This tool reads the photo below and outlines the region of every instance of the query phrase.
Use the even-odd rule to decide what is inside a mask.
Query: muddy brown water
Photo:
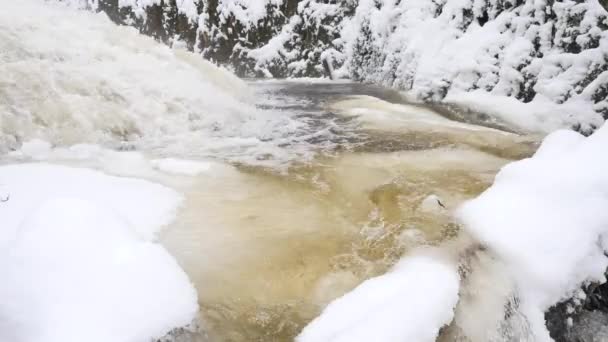
[[[162,233],[161,241],[185,270],[198,290],[202,332],[197,340],[220,341],[290,341],[332,300],[352,289],[366,279],[383,273],[411,248],[425,244],[436,244],[456,236],[459,227],[450,214],[462,202],[476,196],[490,185],[496,172],[508,162],[528,156],[536,149],[538,137],[520,135],[486,127],[482,121],[476,125],[449,120],[430,108],[406,103],[398,93],[372,86],[347,83],[312,84],[288,82],[253,83],[266,106],[299,112],[311,120],[318,120],[318,127],[335,127],[331,148],[319,151],[315,159],[291,165],[287,171],[241,165],[216,164],[208,173],[197,176],[184,190],[185,202],[176,222]]]

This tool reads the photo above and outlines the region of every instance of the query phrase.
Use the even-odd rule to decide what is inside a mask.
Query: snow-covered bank
[[[46,164],[19,164],[0,167],[0,190],[8,201],[0,203],[0,216],[3,222],[0,237],[0,340],[19,342],[69,342],[94,341],[139,342],[161,337],[174,328],[189,325],[197,315],[197,296],[188,278],[175,261],[153,238],[160,228],[172,221],[181,197],[170,189],[146,181],[108,176],[97,171]]]
[[[580,122],[580,131],[589,132],[602,123],[601,115],[608,116],[608,90],[606,80],[608,69],[608,12],[595,0],[581,2],[569,1],[550,2],[539,0],[515,2],[496,1],[429,1],[361,0],[353,17],[343,30],[345,73],[359,79],[410,91],[415,97],[428,101],[442,101],[447,94],[449,100],[459,100],[460,94],[477,90],[484,105],[487,94],[497,97],[509,97],[525,103],[552,104],[547,120],[560,122],[560,127],[567,127]],[[467,96],[468,103],[475,105],[476,95]]]
[[[604,150],[608,143],[608,124],[588,138],[571,131],[558,131],[548,136],[533,157],[507,165],[498,174],[493,185],[479,197],[464,204],[456,214],[479,247],[475,247],[500,265],[500,279],[495,275],[470,286],[484,286],[488,279],[500,282],[507,292],[491,300],[499,300],[497,317],[507,317],[492,323],[497,326],[479,327],[483,320],[476,320],[473,326],[476,331],[483,331],[480,341],[487,341],[489,336],[516,330],[524,337],[537,341],[552,341],[545,324],[544,313],[550,307],[575,295],[583,284],[590,282],[604,282],[608,259],[605,254],[608,249],[608,157]],[[369,280],[352,292],[330,304],[320,317],[305,329],[300,337],[301,341],[337,341],[370,340],[370,336],[400,336],[405,342],[412,331],[431,331],[449,323],[452,314],[427,317],[419,310],[429,310],[438,313],[452,312],[454,304],[444,283],[426,283],[432,267],[427,266],[399,284],[400,274],[406,276],[408,268],[398,266],[385,276]],[[483,290],[472,288],[467,290],[467,301],[475,303],[475,296],[482,296]],[[425,309],[416,308],[419,320],[412,320],[407,313],[417,305]],[[405,256],[400,265],[416,264],[417,258]],[[418,287],[431,292],[431,296],[405,290]],[[500,324],[517,324],[526,327],[505,327]],[[472,269],[473,274],[494,268]],[[407,331],[402,335],[389,335],[400,331]],[[418,298],[424,298],[423,303],[415,304]],[[390,293],[385,297],[378,297],[379,293]],[[449,297],[434,301],[447,293]],[[412,340],[432,340],[421,337]],[[463,315],[474,314],[464,310]],[[483,315],[495,315],[488,311]],[[520,314],[522,319],[513,319]]]
[[[608,169],[608,156],[604,150],[608,143],[608,126],[606,125],[587,139],[572,131],[559,131],[547,137],[534,157],[507,165],[497,176],[494,185],[476,199],[464,205],[458,213],[467,230],[484,245],[505,261],[516,283],[521,312],[526,315],[538,341],[550,340],[544,324],[544,311],[559,301],[566,299],[586,281],[604,282],[608,260],[604,254],[608,247]]]

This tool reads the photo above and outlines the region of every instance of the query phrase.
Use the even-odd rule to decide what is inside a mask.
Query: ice
[[[163,247],[154,242],[154,236],[158,230],[172,220],[181,197],[170,189],[146,181],[108,176],[97,171],[46,164],[19,164],[0,167],[0,180],[4,191],[10,195],[9,200],[0,204],[2,227],[0,235],[0,273],[3,279],[0,286],[0,340],[19,342],[64,342],[95,341],[139,342],[161,337],[174,328],[189,325],[197,315],[197,296],[187,276]]]

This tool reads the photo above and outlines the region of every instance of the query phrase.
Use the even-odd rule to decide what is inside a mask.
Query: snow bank
[[[580,126],[580,122],[584,122],[595,128],[602,126],[603,120],[597,113],[591,101],[583,101],[579,98],[570,100],[562,104],[557,104],[546,99],[540,99],[527,103],[522,102],[513,97],[494,95],[481,89],[469,92],[451,92],[444,99],[444,103],[456,105],[464,109],[468,109],[489,115],[506,123],[520,131],[527,132],[549,133],[562,128]]]
[[[608,124],[587,139],[571,131],[558,131],[548,136],[536,154],[531,158],[510,164],[500,171],[493,186],[477,198],[465,204],[458,212],[459,217],[473,236],[504,260],[516,282],[520,301],[520,310],[527,318],[538,341],[550,341],[544,322],[544,313],[550,306],[570,296],[586,281],[605,281],[604,274],[608,265],[608,259],[603,255],[608,246],[608,155],[605,150],[608,145]]]
[[[517,2],[494,0],[424,0],[418,1],[360,0],[357,6],[356,13],[344,26],[342,37],[346,73],[357,79],[381,84],[410,91],[415,96],[426,101],[439,101],[451,93],[459,94],[479,90],[501,97],[510,97],[523,102],[551,102],[557,106],[571,100],[587,104],[579,111],[576,105],[556,111],[552,114],[562,120],[570,116],[578,117],[584,131],[590,131],[601,117],[600,112],[607,116],[605,87],[595,80],[601,78],[607,67],[608,45],[608,15],[597,0],[583,1],[556,1],[534,0]],[[588,109],[593,109],[593,117],[589,117]]]
[[[398,341],[434,342],[440,329],[452,320],[454,307],[458,301],[459,278],[455,265],[440,259],[435,255],[426,255],[422,254],[405,258],[387,274],[368,280],[351,292],[329,304],[322,314],[306,327],[296,339],[297,342],[343,342]]]
[[[197,296],[187,277],[174,260],[161,246],[150,241],[158,230],[173,219],[180,196],[170,189],[144,181],[108,176],[96,171],[45,164],[20,164],[0,167],[0,190],[11,197],[0,205],[1,224],[0,241],[0,340],[19,342],[78,342],[82,341],[103,342],[139,342],[162,336],[172,329],[190,324],[197,313]]]

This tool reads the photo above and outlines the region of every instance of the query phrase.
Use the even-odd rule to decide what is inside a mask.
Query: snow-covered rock
[[[356,342],[379,341],[402,341],[433,342],[437,338],[440,328],[449,323],[453,316],[453,308],[458,300],[459,276],[455,265],[432,254],[424,252],[404,259],[386,274],[366,281],[351,292],[329,304],[322,314],[307,326],[296,339],[297,342]]]
[[[165,249],[154,241],[155,232],[172,220],[182,198],[172,190],[146,181],[109,176],[96,171],[45,164],[20,164],[0,167],[0,182],[2,191],[8,200],[0,204],[1,231],[0,236],[0,340],[18,342],[108,342],[141,342],[162,337],[174,328],[187,326],[195,319],[198,309],[196,293],[187,276]]]
[[[468,232],[482,244],[504,261],[516,284],[520,312],[525,315],[537,341],[550,341],[545,324],[544,312],[557,303],[573,296],[583,284],[593,281],[601,283],[606,281],[604,274],[608,265],[608,259],[605,254],[608,244],[608,155],[604,150],[608,143],[608,124],[587,139],[572,131],[558,131],[548,136],[536,154],[531,158],[509,164],[500,171],[491,187],[477,198],[465,204],[458,213]]]

